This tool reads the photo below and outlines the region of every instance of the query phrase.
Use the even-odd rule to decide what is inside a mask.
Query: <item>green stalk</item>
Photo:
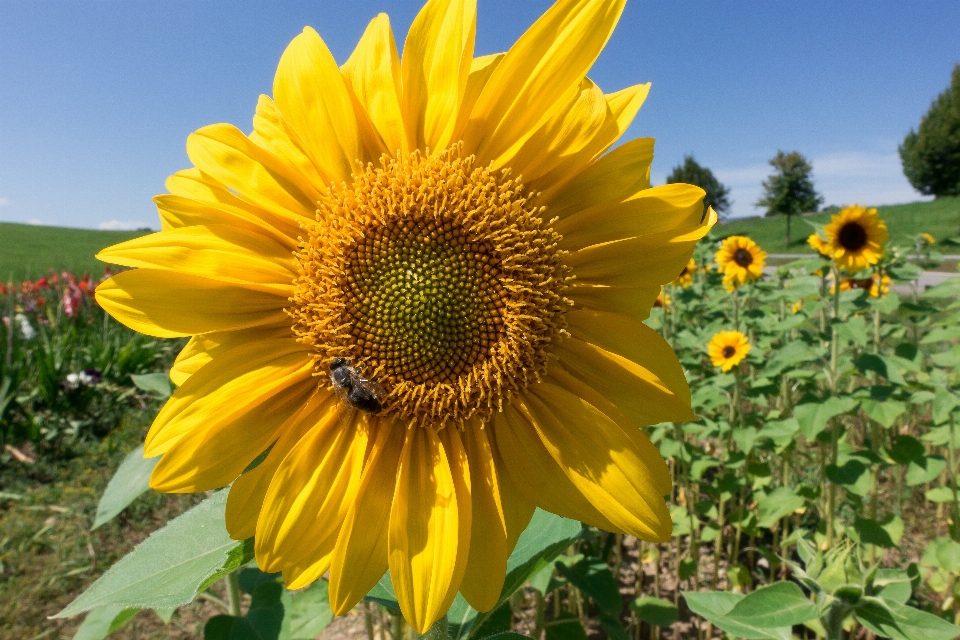
[[[955,421],[952,413],[950,413],[950,421],[948,463],[949,467],[949,479],[953,497],[953,536],[955,540],[960,540],[960,502],[958,502],[958,487],[956,473],[956,447],[954,431],[955,427]]]
[[[721,492],[718,514],[718,529],[717,536],[715,540],[714,567],[712,583],[712,589],[716,590],[718,585],[719,575],[719,566],[721,557],[721,553],[723,545],[723,533],[725,514],[725,501]]]
[[[836,322],[831,322],[830,394],[835,396],[837,388],[837,378],[839,343],[839,336]],[[834,535],[834,526],[836,502],[836,487],[831,481],[827,486],[827,522],[826,543],[828,548],[832,546]],[[839,320],[840,275],[838,269],[834,268],[833,321]],[[831,430],[830,463],[835,465],[837,460],[837,449],[839,425],[836,420],[831,420]]]
[[[227,574],[225,581],[227,588],[227,600],[229,615],[236,617],[241,617],[241,597],[238,580],[238,573],[236,570]]]

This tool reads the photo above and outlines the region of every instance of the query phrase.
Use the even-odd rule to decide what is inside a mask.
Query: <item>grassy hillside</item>
[[[81,275],[85,270],[99,276],[105,265],[93,257],[101,248],[145,234],[138,231],[103,231],[7,223],[0,223],[0,281],[34,279],[47,274],[50,269],[68,269]]]
[[[939,242],[945,239],[960,236],[960,197],[938,199],[930,202],[919,202],[897,205],[877,206],[878,213],[886,222],[893,242],[908,243],[909,238],[924,232],[930,233]],[[803,253],[811,251],[806,243],[806,239],[814,230],[802,220],[810,220],[820,223],[829,222],[830,214],[815,214],[801,218],[794,218],[791,225],[791,245],[789,249],[784,247],[786,222],[784,217],[766,218],[749,218],[734,220],[718,226],[715,231],[724,236],[738,234],[749,236],[769,253]],[[960,247],[941,247],[945,253],[960,253]]]

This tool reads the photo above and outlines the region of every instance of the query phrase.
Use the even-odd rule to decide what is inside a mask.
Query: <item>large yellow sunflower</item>
[[[824,227],[825,238],[821,252],[834,259],[838,268],[855,273],[877,263],[883,254],[885,244],[889,237],[885,223],[878,217],[876,209],[852,204],[831,217],[831,222]]]
[[[714,256],[719,268],[724,273],[723,284],[728,290],[756,280],[762,276],[767,254],[750,238],[743,236],[730,236],[722,241],[720,248]]]
[[[708,343],[708,354],[714,366],[721,368],[722,372],[727,372],[740,363],[750,351],[751,347],[749,340],[744,334],[738,331],[723,331],[714,335]]]
[[[319,35],[309,27],[292,41],[280,60],[271,97],[261,95],[250,135],[226,123],[204,127],[188,137],[187,150],[194,167],[172,175],[157,202],[163,231],[106,249],[99,258],[133,268],[100,285],[97,300],[119,321],[150,336],[192,336],[170,374],[179,387],[157,417],[146,439],[145,456],[161,456],[150,482],[160,492],[197,492],[230,485],[226,524],[234,539],[255,537],[257,562],[264,571],[281,571],[288,587],[301,587],[329,572],[330,603],[338,615],[351,609],[389,569],[404,616],[419,633],[445,613],[458,589],[476,609],[489,611],[500,594],[508,557],[536,506],[602,528],[660,542],[670,538],[671,520],[663,498],[671,491],[667,466],[640,426],[693,419],[687,383],[674,352],[643,322],[662,287],[686,266],[696,243],[717,220],[712,210],[703,216],[703,190],[683,183],[649,188],[653,139],[634,139],[606,153],[629,125],[649,90],[646,84],[605,95],[586,75],[618,21],[624,0],[559,0],[505,53],[474,58],[475,1],[429,0],[412,25],[400,57],[386,14],[373,19],[349,60],[339,67]]]

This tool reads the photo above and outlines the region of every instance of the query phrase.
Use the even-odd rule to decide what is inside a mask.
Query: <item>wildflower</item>
[[[673,285],[685,288],[691,286],[693,282],[693,275],[697,269],[697,265],[695,260],[691,259],[678,276],[672,282]]]
[[[921,238],[924,240],[927,245],[931,245],[935,244],[935,238],[930,234],[925,232],[921,234]]]
[[[36,337],[37,333],[27,317],[27,316],[21,313],[17,313],[14,317],[15,321],[19,324],[20,331],[25,340],[29,341]]]
[[[100,259],[133,268],[100,284],[96,299],[111,315],[136,330],[159,337],[192,336],[170,374],[179,386],[146,436],[145,456],[162,455],[150,483],[161,492],[193,492],[231,485],[225,519],[234,539],[255,538],[258,565],[297,589],[329,572],[331,606],[339,615],[351,609],[389,569],[402,611],[415,630],[422,633],[448,609],[458,589],[477,610],[490,610],[500,595],[509,555],[537,506],[607,529],[661,542],[670,539],[671,521],[663,498],[671,489],[666,464],[638,426],[692,419],[689,391],[677,358],[661,338],[642,323],[659,292],[688,263],[695,244],[717,220],[713,210],[702,220],[704,191],[691,185],[649,186],[652,140],[634,140],[602,156],[626,128],[646,95],[648,84],[605,95],[585,74],[615,26],[624,1],[558,2],[506,53],[473,59],[474,3],[464,0],[430,0],[413,22],[400,61],[386,15],[373,19],[347,63],[339,67],[318,34],[307,27],[281,57],[271,98],[261,95],[250,136],[227,124],[206,126],[189,137],[186,150],[195,166],[168,179],[169,194],[155,198],[165,230],[103,250]],[[348,365],[381,388],[360,411],[336,395],[329,371]],[[243,472],[264,451],[260,465]]]
[[[822,255],[829,257],[830,255],[827,243],[816,233],[813,233],[807,239],[807,243],[815,250]]]
[[[885,223],[879,218],[875,208],[868,208],[858,205],[850,205],[831,217],[831,222],[824,227],[825,239],[821,239],[824,249],[822,253],[834,260],[838,268],[855,273],[877,263],[883,254],[885,244],[889,237]]]
[[[714,256],[719,268],[724,274],[723,285],[729,290],[758,279],[762,276],[767,254],[752,240],[744,236],[731,236],[723,240],[720,248]]]
[[[870,297],[885,297],[889,291],[890,277],[885,274],[881,275],[875,271],[870,277],[862,278],[843,278],[840,282],[840,291],[847,291],[857,289],[866,289]],[[833,292],[833,287],[831,284],[831,292]]]
[[[712,364],[725,372],[729,371],[743,360],[751,349],[748,338],[742,333],[738,331],[723,331],[713,336],[708,345],[708,351]]]
[[[671,299],[669,295],[662,289],[661,290],[653,304],[654,307],[659,308],[663,308],[665,311],[671,304]]]

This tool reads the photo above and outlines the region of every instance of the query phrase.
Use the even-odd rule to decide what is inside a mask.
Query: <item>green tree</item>
[[[775,170],[763,183],[764,195],[755,205],[767,209],[767,216],[786,215],[786,231],[785,246],[790,247],[791,218],[795,215],[806,212],[816,212],[824,200],[815,190],[812,177],[812,166],[803,155],[796,151],[790,152],[778,151],[777,155],[768,162]]]
[[[918,132],[911,129],[899,148],[904,173],[912,186],[923,194],[938,197],[960,195],[960,64],[955,64],[950,86],[934,100],[926,115],[922,117]]]
[[[705,206],[712,206],[718,214],[724,214],[729,208],[731,203],[729,199],[729,189],[718,180],[710,169],[702,166],[696,162],[692,155],[686,155],[683,162],[674,168],[666,180],[667,184],[676,183],[683,183],[695,185],[703,189],[706,193],[704,201]]]

